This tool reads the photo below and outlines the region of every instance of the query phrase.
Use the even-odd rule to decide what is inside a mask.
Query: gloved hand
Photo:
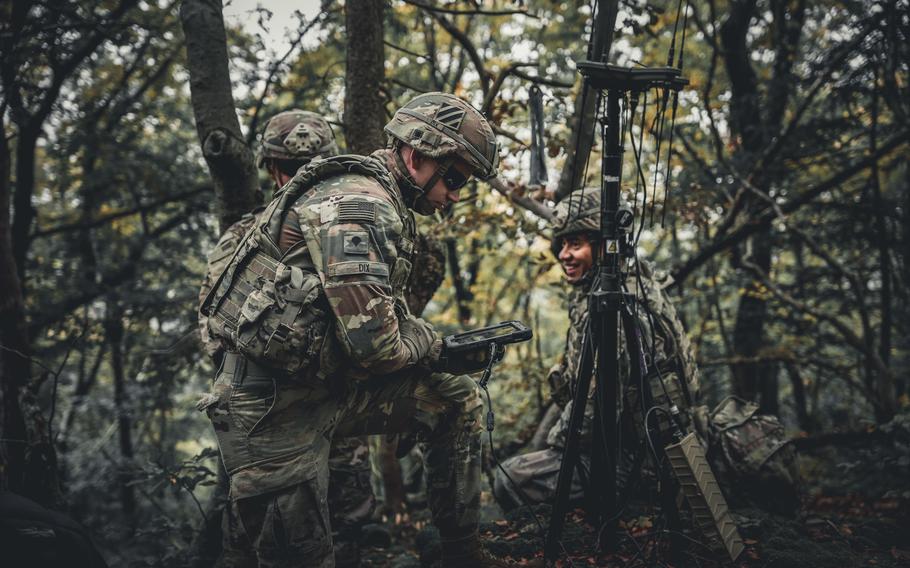
[[[457,375],[474,373],[483,370],[489,364],[490,354],[488,348],[479,348],[479,349],[454,353],[441,353],[441,357],[438,357],[436,362],[431,365],[433,370],[445,372]]]
[[[416,364],[427,358],[431,353],[434,344],[441,343],[432,325],[422,319],[411,316],[407,316],[407,318],[399,321],[399,332],[401,339],[411,353],[411,364]]]

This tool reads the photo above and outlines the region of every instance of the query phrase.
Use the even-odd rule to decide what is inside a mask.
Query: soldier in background
[[[298,169],[314,159],[336,156],[339,152],[331,126],[316,113],[294,109],[279,113],[267,120],[257,157],[257,167],[266,170],[274,185],[276,191],[290,181]],[[258,207],[230,226],[222,235],[208,256],[206,273],[199,294],[200,305],[211,290],[215,280],[224,269],[247,230],[252,227],[257,214],[265,208]],[[225,350],[224,342],[214,335],[208,327],[208,318],[200,313],[199,318],[200,335],[205,352],[212,358],[216,366],[220,366]]]
[[[329,508],[332,518],[337,566],[359,566],[359,529],[370,520],[375,503],[370,481],[369,449],[365,437],[352,437],[334,441],[329,458]],[[301,110],[288,110],[273,116],[266,124],[257,158],[257,167],[267,171],[276,191],[287,183],[300,168],[313,160],[338,155],[338,149],[333,132],[327,121],[315,113]],[[224,269],[244,235],[253,225],[257,216],[265,207],[260,207],[245,215],[225,231],[208,257],[207,269],[199,297],[200,305],[210,291],[215,281]],[[226,350],[224,342],[213,334],[208,325],[208,318],[200,314],[199,321],[200,334],[206,353],[213,359],[216,367],[220,366]],[[226,526],[235,523],[226,518]]]
[[[625,288],[637,297],[636,307],[648,370],[646,377],[654,403],[669,411],[668,398],[678,409],[687,429],[694,429],[706,447],[711,466],[731,503],[749,502],[774,512],[793,513],[799,505],[799,477],[795,451],[777,417],[759,414],[757,405],[730,396],[710,412],[706,406],[698,406],[699,386],[695,354],[679,317],[647,262],[637,261],[629,272]],[[582,347],[582,335],[588,319],[588,295],[591,288],[597,252],[593,244],[598,237],[600,218],[600,191],[596,187],[575,191],[558,206],[551,247],[561,265],[570,288],[568,310],[570,322],[563,359],[550,371],[548,378],[555,403],[563,410],[548,432],[545,449],[508,458],[502,465],[508,476],[497,470],[494,485],[494,497],[507,510],[523,504],[515,483],[531,504],[553,501],[572,407],[572,383],[576,380]],[[623,451],[617,471],[617,488],[627,496],[644,463],[646,438],[638,385],[625,383],[622,388],[620,423]],[[580,462],[583,475],[574,475],[569,499],[574,502],[583,500],[590,467],[590,452],[594,408],[590,401],[585,410],[582,431]],[[662,448],[672,427],[663,413],[657,413],[661,420],[650,423],[654,446]],[[628,357],[621,358],[620,376],[628,377]]]
[[[600,190],[595,188],[587,188],[571,193],[557,208],[551,247],[561,266],[570,287],[568,312],[570,322],[563,357],[548,376],[554,400],[561,409],[560,416],[548,432],[545,449],[511,457],[501,464],[508,475],[497,469],[494,484],[494,497],[507,510],[523,504],[513,483],[519,487],[531,504],[552,502],[554,496],[572,408],[572,385],[576,379],[582,348],[582,336],[588,320],[588,295],[591,289],[597,253],[596,242],[600,220]],[[693,351],[677,314],[646,262],[639,261],[630,271],[625,287],[638,298],[637,307],[644,353],[648,366],[647,380],[655,402],[669,410],[668,398],[684,413],[698,398],[698,374]],[[644,456],[645,433],[638,393],[640,386],[623,382],[620,419],[624,449],[616,484],[621,493],[641,467]],[[569,499],[576,503],[583,498],[590,471],[593,414],[593,381],[582,425],[580,462],[583,474],[574,476]],[[620,371],[624,377],[628,377],[628,360],[624,341],[620,341],[623,352]],[[658,426],[662,430],[671,426],[665,422]]]

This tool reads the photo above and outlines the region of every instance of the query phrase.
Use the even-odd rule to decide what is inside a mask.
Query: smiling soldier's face
[[[582,234],[576,234],[567,236],[562,239],[562,245],[558,255],[558,259],[566,276],[567,281],[571,284],[575,284],[582,280],[593,265],[593,250],[590,241],[586,235]]]

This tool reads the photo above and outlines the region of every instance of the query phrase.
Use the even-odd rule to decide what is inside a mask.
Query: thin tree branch
[[[702,247],[698,254],[674,268],[671,274],[673,281],[671,286],[679,285],[710,258],[740,243],[747,238],[766,227],[776,218],[777,212],[766,210],[754,218],[744,223],[723,237],[716,237],[709,243]],[[837,187],[861,172],[873,166],[879,159],[907,142],[910,138],[910,131],[903,131],[878,147],[875,153],[831,176],[817,185],[780,206],[780,211],[789,214],[810,202],[823,193]]]
[[[489,185],[498,192],[506,197],[511,202],[523,208],[548,221],[555,221],[555,215],[552,209],[541,203],[517,192],[518,187],[509,183],[499,176],[488,181]]]
[[[440,13],[456,15],[484,15],[491,16],[514,15],[520,15],[539,20],[539,16],[530,13],[526,10],[520,9],[491,10],[475,9],[461,10],[436,6],[420,0],[401,0],[405,3],[415,6],[433,13]]]
[[[162,197],[158,199],[126,209],[103,215],[91,220],[72,223],[67,223],[34,232],[31,238],[38,238],[71,231],[88,229],[104,225],[118,219],[153,210],[160,206],[176,202],[181,202],[200,194],[213,191],[212,186],[201,186],[194,189],[169,196]]]

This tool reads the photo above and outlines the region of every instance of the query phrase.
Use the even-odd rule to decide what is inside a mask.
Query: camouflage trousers
[[[507,511],[523,504],[522,496],[529,504],[551,503],[555,497],[563,449],[568,439],[570,419],[574,401],[569,401],[548,433],[546,449],[510,457],[502,463],[502,469],[495,472],[493,494],[500,506]],[[617,471],[617,491],[621,494],[645,473],[640,468],[642,464],[644,445],[641,413],[638,408],[637,389],[629,387],[625,389],[624,407],[620,408],[619,421],[616,427],[620,428],[623,445]],[[571,503],[580,503],[584,498],[590,473],[590,451],[593,441],[594,409],[592,389],[585,407],[581,427],[578,463],[573,473],[569,499]]]
[[[341,395],[321,382],[293,382],[273,377],[249,364],[223,366],[203,407],[211,417],[230,482],[231,507],[222,566],[248,566],[254,556],[259,566],[334,566],[328,499],[330,445],[333,439],[374,434],[416,431],[423,447],[427,472],[429,505],[436,525],[444,537],[455,537],[475,532],[479,516],[481,397],[473,379],[413,369],[356,382]]]
[[[293,519],[273,518],[275,514],[295,510],[309,499],[304,486],[298,485],[291,491],[281,490],[232,502],[225,510],[222,521],[222,533],[225,539],[223,549],[231,552],[222,558],[221,566],[234,566],[282,565],[281,558],[287,556],[292,538],[291,531],[302,527],[283,527],[284,523]],[[328,503],[335,556],[343,558],[342,565],[358,567],[360,528],[371,519],[376,503],[370,483],[371,473],[367,440],[363,437],[335,439],[331,446],[329,457]],[[250,535],[258,535],[259,544],[249,547]],[[282,527],[269,533],[262,531],[266,527]],[[268,558],[270,551],[275,558]]]
[[[502,470],[497,469],[494,480],[493,493],[500,506],[507,511],[523,505],[525,500],[532,505],[543,503],[552,503],[556,493],[558,477],[562,459],[562,451],[554,448],[545,449],[511,457],[502,463]],[[580,466],[573,475],[569,500],[574,503],[580,502],[584,497],[586,481],[590,472],[590,460],[587,454],[580,455]]]

